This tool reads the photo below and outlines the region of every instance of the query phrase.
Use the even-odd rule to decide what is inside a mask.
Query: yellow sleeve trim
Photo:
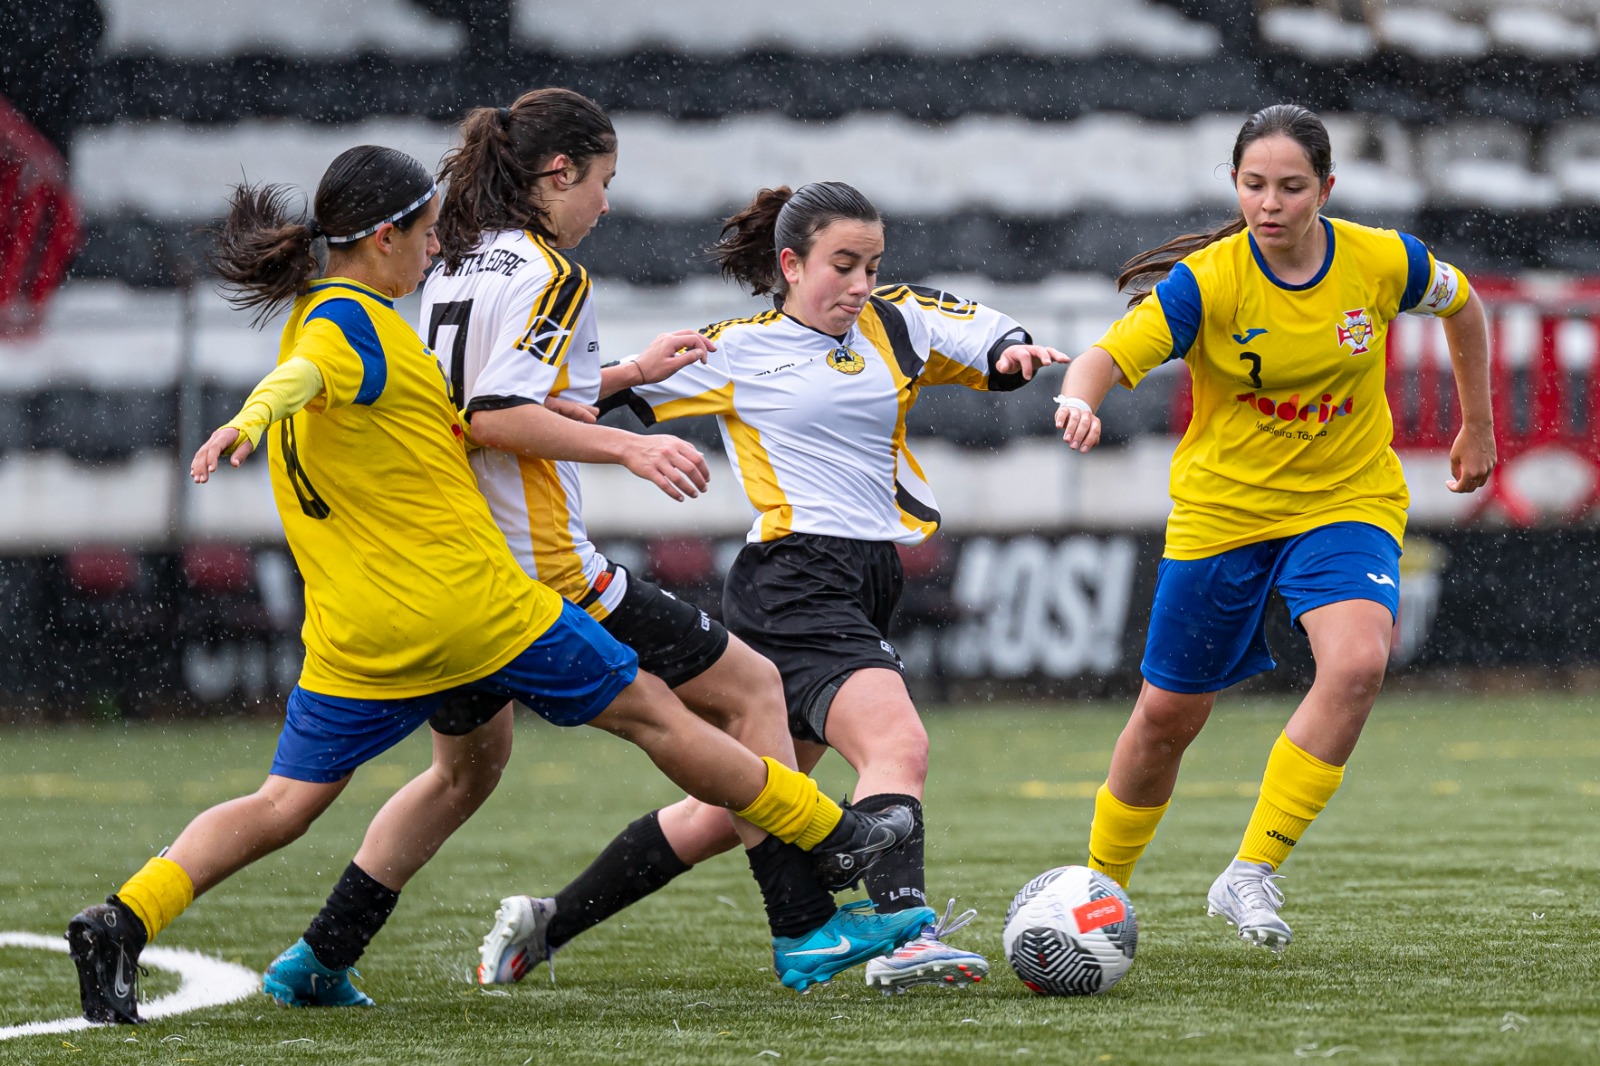
[[[293,357],[281,364],[259,382],[236,416],[222,428],[236,428],[241,438],[249,441],[253,449],[259,445],[260,438],[268,426],[291,416],[307,406],[323,389],[323,376],[317,365],[304,357]]]

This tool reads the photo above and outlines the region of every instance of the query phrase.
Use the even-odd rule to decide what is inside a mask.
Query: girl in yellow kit
[[[1055,419],[1070,447],[1085,453],[1099,441],[1101,425],[1094,412],[1113,384],[1133,385],[1170,358],[1187,361],[1193,384],[1193,417],[1171,463],[1171,511],[1142,669],[1145,682],[1096,798],[1089,863],[1126,886],[1172,795],[1183,752],[1203,726],[1221,689],[1274,666],[1263,633],[1268,593],[1278,591],[1312,646],[1316,679],[1271,750],[1257,803],[1236,857],[1208,892],[1208,914],[1225,916],[1245,940],[1281,951],[1290,941],[1276,871],[1335,792],[1383,681],[1398,601],[1399,560],[1409,500],[1384,390],[1386,329],[1399,312],[1442,317],[1461,401],[1463,426],[1451,450],[1451,491],[1469,493],[1484,485],[1495,463],[1485,314],[1463,276],[1408,234],[1369,228],[1319,214],[1335,184],[1328,134],[1317,116],[1295,105],[1276,105],[1251,116],[1237,136],[1231,163],[1241,216],[1210,233],[1177,238],[1130,261],[1117,283],[1135,291],[1130,311],[1070,367]]]
[[[523,573],[496,527],[467,463],[463,430],[436,359],[392,305],[417,287],[434,253],[439,200],[431,174],[416,159],[391,149],[363,145],[341,154],[323,175],[309,222],[291,219],[281,190],[238,188],[214,264],[241,305],[269,315],[291,303],[276,369],[262,381],[234,420],[214,433],[191,461],[192,478],[203,484],[227,454],[236,467],[275,426],[270,472],[284,530],[306,584],[305,660],[266,783],[256,792],[206,810],[108,900],[78,913],[66,931],[88,1020],[137,1023],[136,962],[144,945],[201,894],[245,866],[299,837],[345,788],[355,770],[426,722],[433,728],[434,764],[384,805],[318,921],[267,970],[264,991],[287,1005],[366,1005],[372,1002],[350,983],[349,968],[394,908],[400,889],[494,789],[509,748],[510,700],[518,700],[556,725],[590,724],[632,740],[684,791],[821,856],[838,856],[893,831],[882,816],[841,812],[806,776],[755,754],[689,712],[659,680],[637,671],[637,657],[584,613]],[[312,242],[327,243],[327,275],[319,278]]]

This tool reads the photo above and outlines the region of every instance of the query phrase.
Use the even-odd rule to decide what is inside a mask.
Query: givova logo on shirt
[[[1252,392],[1237,394],[1236,400],[1253,408],[1263,416],[1287,422],[1300,421],[1305,422],[1314,421],[1322,425],[1337,417],[1352,414],[1354,407],[1353,396],[1335,404],[1332,394],[1323,393],[1318,403],[1301,404],[1299,393],[1281,401]]]

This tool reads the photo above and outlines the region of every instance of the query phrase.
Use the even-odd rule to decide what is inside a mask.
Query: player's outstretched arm
[[[716,344],[697,331],[691,330],[681,330],[660,334],[637,357],[602,369],[600,395],[602,399],[629,387],[662,381],[691,363],[704,362],[708,353],[716,350]]]
[[[607,426],[588,424],[563,416],[539,404],[528,403],[506,408],[479,410],[472,415],[472,436],[477,444],[533,458],[622,465],[632,473],[652,483],[674,500],[696,497],[708,487],[709,468],[697,448],[674,436],[637,434]]]
[[[1490,382],[1487,319],[1481,302],[1474,291],[1456,314],[1442,320],[1461,406],[1463,424],[1454,441],[1450,452],[1451,478],[1445,483],[1452,492],[1471,493],[1486,483],[1497,461]]]
[[[1061,393],[1056,398],[1055,426],[1063,431],[1063,440],[1074,450],[1086,453],[1099,443],[1102,425],[1095,412],[1112,386],[1124,380],[1121,370],[1106,350],[1097,346],[1090,348],[1071,362]]]
[[[215,471],[220,458],[227,456],[232,466],[237,467],[252,453],[253,447],[248,438],[241,439],[239,430],[230,426],[225,426],[215,431],[196,453],[191,461],[190,472],[193,481],[198,484],[206,483],[211,473]]]
[[[995,361],[995,371],[1001,374],[1010,374],[1020,372],[1025,380],[1031,380],[1038,367],[1053,364],[1065,364],[1071,362],[1071,357],[1051,347],[1027,344],[1018,344],[1005,349]]]
[[[231,465],[237,467],[251,454],[262,433],[273,423],[291,416],[302,409],[323,390],[321,370],[307,358],[295,356],[280,364],[258,383],[236,416],[212,435],[191,460],[190,473],[195,483],[206,483],[221,457],[230,457]]]

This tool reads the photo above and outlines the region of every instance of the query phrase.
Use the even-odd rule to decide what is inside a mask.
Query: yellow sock
[[[1244,835],[1237,859],[1269,865],[1275,869],[1283,863],[1310,824],[1324,808],[1339,787],[1345,767],[1329,765],[1295,745],[1285,734],[1280,734],[1270,754],[1260,791],[1260,796]]]
[[[1089,843],[1089,866],[1106,874],[1124,888],[1128,886],[1136,862],[1153,839],[1157,827],[1169,804],[1163,804],[1157,807],[1136,807],[1122,802],[1110,792],[1108,784],[1103,784],[1096,793],[1095,808]]]
[[[770,758],[762,757],[768,768],[768,779],[762,791],[749,807],[734,813],[786,843],[794,843],[807,851],[820,842],[841,822],[843,810],[822,793],[813,779]]]
[[[152,939],[173,921],[194,901],[193,884],[187,872],[174,861],[159,856],[153,858],[115,894],[139,919],[145,928],[148,939]]]

